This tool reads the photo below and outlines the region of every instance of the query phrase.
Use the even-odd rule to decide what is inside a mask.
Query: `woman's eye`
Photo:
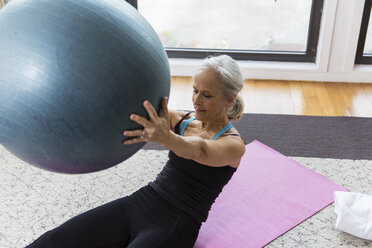
[[[203,94],[204,97],[208,98],[213,97],[211,95]],[[199,93],[198,90],[193,90],[194,95],[195,94],[198,94]]]

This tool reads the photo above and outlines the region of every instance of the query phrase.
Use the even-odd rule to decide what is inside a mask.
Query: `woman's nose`
[[[195,94],[194,99],[194,104],[196,105],[200,105],[201,99],[200,100],[200,95],[199,94]]]

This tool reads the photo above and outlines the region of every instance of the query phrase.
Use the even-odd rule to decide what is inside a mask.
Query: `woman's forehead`
[[[215,72],[211,70],[205,70],[200,73],[197,74],[194,78],[193,87],[200,88],[209,88],[207,89],[219,88],[220,82],[220,80],[216,72]]]

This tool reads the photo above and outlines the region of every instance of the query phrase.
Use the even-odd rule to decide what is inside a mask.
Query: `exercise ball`
[[[160,104],[162,97],[169,96],[170,84],[170,74],[168,60],[161,42],[150,24],[139,14],[137,10],[123,0],[13,0],[0,11],[0,142],[6,149],[25,162],[43,169],[56,172],[73,174],[99,171],[121,163],[139,150],[144,144],[123,145],[122,141],[129,137],[123,136],[123,131],[143,128],[128,118],[132,112],[149,117],[143,106],[143,100],[149,100],[160,114]]]

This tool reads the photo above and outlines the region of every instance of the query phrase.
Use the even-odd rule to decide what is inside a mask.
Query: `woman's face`
[[[215,71],[209,70],[205,70],[194,77],[193,88],[193,94],[192,99],[195,110],[195,116],[197,120],[204,121],[211,121],[222,118],[226,114],[226,110],[229,106],[230,103],[224,98],[223,93],[220,87],[221,82],[217,75]]]

